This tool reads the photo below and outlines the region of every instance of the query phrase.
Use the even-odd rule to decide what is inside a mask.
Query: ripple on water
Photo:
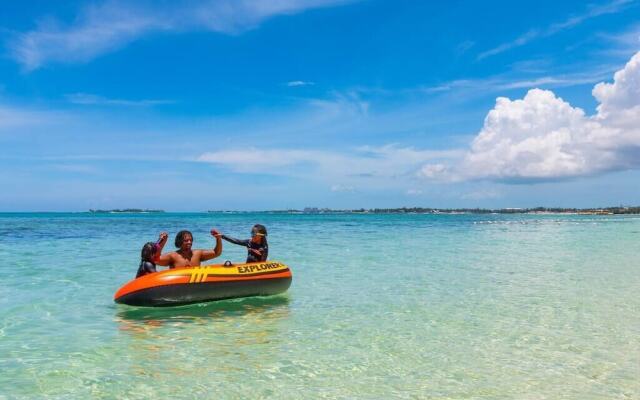
[[[161,216],[112,216],[0,217],[0,256],[7,261],[0,287],[0,392],[9,398],[373,398],[556,398],[577,399],[640,398],[640,300],[636,294],[640,285],[639,241],[640,218],[586,216],[362,215],[303,216],[255,214],[168,214]],[[294,283],[285,295],[162,309],[126,307],[112,303],[113,292],[135,274],[141,245],[164,230],[192,229],[198,246],[212,245],[208,232],[212,224],[240,236],[256,221],[268,226],[272,257],[292,266]],[[244,249],[226,245],[223,259],[244,259]]]

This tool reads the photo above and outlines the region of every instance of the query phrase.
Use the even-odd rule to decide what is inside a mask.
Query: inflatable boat
[[[284,292],[289,288],[293,275],[287,265],[274,261],[266,261],[257,263],[239,264],[209,265],[203,266],[171,269],[149,274],[133,280],[124,285],[115,293],[114,302],[135,306],[172,306],[243,297],[272,295]]]

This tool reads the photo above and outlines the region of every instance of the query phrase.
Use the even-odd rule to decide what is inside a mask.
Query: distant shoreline
[[[634,207],[617,207],[595,208],[549,208],[545,207],[525,208],[503,208],[499,209],[465,208],[448,209],[415,207],[409,208],[406,207],[398,208],[348,209],[340,210],[325,208],[306,208],[301,210],[291,209],[287,210],[243,211],[208,210],[207,213],[259,213],[292,214],[566,214],[589,215],[605,215],[640,214],[640,206]]]
[[[164,210],[152,209],[143,209],[129,208],[127,209],[109,209],[111,210],[91,209],[88,211],[91,213],[162,213],[166,212]]]
[[[116,209],[91,209],[86,211],[0,211],[0,214],[49,213],[67,213],[80,214],[84,213],[95,214],[152,214],[175,213],[207,213],[230,214],[284,214],[301,215],[336,214],[438,214],[448,215],[465,214],[523,214],[546,215],[640,215],[640,206],[632,206],[626,207],[621,206],[617,207],[591,208],[559,208],[555,207],[515,208],[488,209],[482,208],[430,208],[416,207],[357,209],[337,209],[309,207],[302,209],[270,210],[219,210],[197,211],[167,211],[159,209],[140,209],[136,208]]]

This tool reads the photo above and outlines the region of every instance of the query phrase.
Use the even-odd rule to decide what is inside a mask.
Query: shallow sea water
[[[138,398],[285,399],[313,398],[344,399],[640,399],[640,216],[518,215],[349,215],[167,214],[0,214],[0,349],[0,399]],[[233,236],[246,238],[254,222],[268,226],[271,258],[290,265],[294,275],[291,289],[284,295],[160,309],[131,307],[113,304],[113,293],[135,275],[142,243],[154,240],[160,231],[193,230],[196,247],[213,246],[208,231],[213,226]],[[245,250],[227,243],[219,260],[243,261]]]

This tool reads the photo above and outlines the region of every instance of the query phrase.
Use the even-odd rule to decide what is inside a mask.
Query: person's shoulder
[[[165,258],[173,259],[176,255],[177,253],[174,251],[170,251],[172,252],[168,252],[161,254],[160,258]]]

